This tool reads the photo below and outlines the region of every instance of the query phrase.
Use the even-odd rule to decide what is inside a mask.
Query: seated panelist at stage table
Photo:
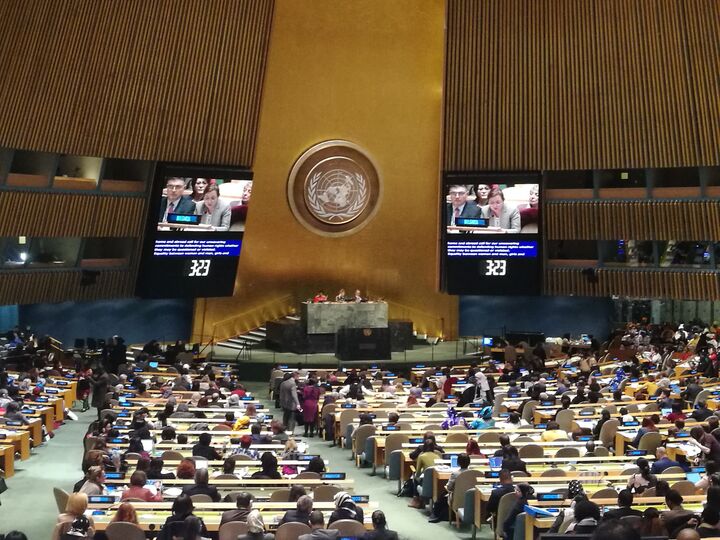
[[[317,292],[317,294],[313,297],[312,302],[314,303],[318,303],[327,302],[328,298],[324,291],[322,290],[321,290]]]
[[[489,218],[489,227],[502,229],[505,233],[520,233],[521,227],[521,219],[520,214],[516,207],[506,204],[502,190],[498,189],[492,189],[488,198],[488,205],[481,208],[482,218]]]
[[[195,213],[202,216],[201,221],[202,224],[210,225],[214,231],[228,231],[230,226],[231,216],[231,211],[230,204],[219,197],[219,187],[215,184],[210,184],[207,187],[203,196],[203,201],[197,204]]]
[[[346,293],[344,289],[340,289],[338,293],[335,298],[335,301],[338,302],[345,302],[346,300]]]
[[[356,303],[360,303],[365,301],[366,300],[362,297],[361,292],[358,288],[357,290],[356,288],[353,300]]]
[[[195,214],[195,204],[191,198],[183,194],[185,187],[185,179],[173,177],[168,179],[166,185],[166,197],[162,198],[160,207],[159,222],[167,222],[167,218],[168,214]]]

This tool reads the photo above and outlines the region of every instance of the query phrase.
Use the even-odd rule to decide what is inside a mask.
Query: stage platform
[[[371,365],[376,365],[391,369],[410,368],[417,364],[431,365],[452,363],[468,363],[476,358],[472,351],[467,350],[468,355],[463,353],[464,344],[460,341],[449,341],[431,345],[416,345],[413,350],[392,353],[392,359],[384,361],[339,361],[333,353],[309,354],[280,353],[264,349],[247,349],[241,352],[237,350],[218,345],[214,346],[212,357],[213,362],[224,362],[237,365],[240,371],[240,377],[245,380],[268,381],[272,365],[279,364],[294,366],[301,365],[304,369],[345,367],[350,368],[367,367]]]

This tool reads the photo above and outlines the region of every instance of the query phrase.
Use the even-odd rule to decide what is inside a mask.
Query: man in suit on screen
[[[185,196],[184,193],[186,183],[183,178],[172,177],[167,179],[166,188],[166,197],[162,197],[159,215],[159,222],[167,222],[167,216],[172,213],[181,214],[195,214],[195,204],[190,196]]]
[[[481,210],[476,204],[468,203],[468,190],[466,185],[450,185],[449,192],[450,204],[446,204],[446,226],[456,226],[455,220],[459,217],[468,218],[475,218],[480,216]]]

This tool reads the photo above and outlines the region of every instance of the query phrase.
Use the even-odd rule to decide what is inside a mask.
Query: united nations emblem
[[[375,166],[363,151],[355,145],[346,141],[327,141],[311,147],[295,163],[290,174],[288,189],[289,202],[294,214],[303,225],[315,232],[330,235],[345,235],[356,231],[369,221],[377,209],[380,192],[379,181]]]

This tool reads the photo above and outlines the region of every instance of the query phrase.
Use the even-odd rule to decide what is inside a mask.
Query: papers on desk
[[[182,492],[182,488],[178,487],[171,487],[164,490],[164,495],[170,498],[175,498],[179,496]]]
[[[677,448],[682,450],[688,458],[693,458],[699,455],[702,451],[696,446],[691,444],[681,443],[669,443],[666,447],[672,447]]]

